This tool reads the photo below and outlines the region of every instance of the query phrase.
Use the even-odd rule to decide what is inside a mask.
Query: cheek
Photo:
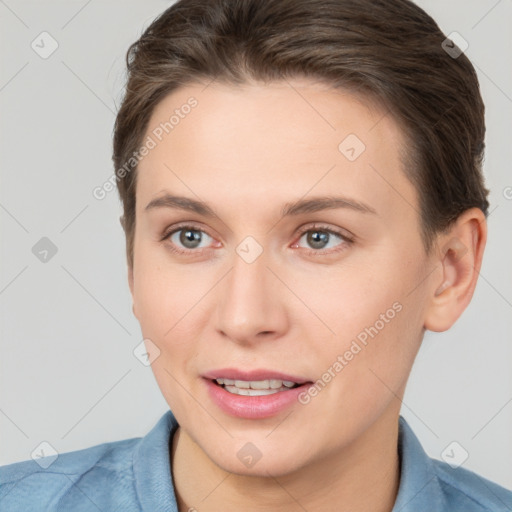
[[[400,316],[398,311],[406,300],[406,283],[412,279],[401,272],[398,277],[395,270],[399,265],[393,263],[393,259],[382,256],[376,266],[373,261],[361,261],[354,265],[342,264],[337,267],[333,267],[327,272],[301,278],[295,281],[294,291],[324,321],[324,337],[330,333],[332,338],[346,341],[359,336],[364,341],[366,329],[381,331],[389,331],[388,326]],[[415,269],[410,269],[412,275]]]
[[[346,268],[330,279],[321,280],[321,293],[317,294],[316,304],[312,306],[332,332],[325,335],[317,344],[317,369],[346,376],[339,381],[360,381],[362,385],[361,391],[367,390],[370,397],[377,390],[390,393],[385,384],[395,391],[407,377],[421,342],[423,322],[422,317],[423,291],[418,285],[424,277],[420,258],[403,259],[399,254],[390,253],[378,259],[380,265],[374,265],[369,262],[357,268]],[[311,340],[319,339],[310,333]],[[379,376],[384,381],[379,383]]]
[[[402,402],[396,397],[401,397],[421,341],[421,336],[414,305],[408,300],[395,300],[399,295],[392,293],[375,294],[366,298],[359,309],[349,302],[344,303],[354,316],[338,310],[338,315],[331,318],[337,335],[334,340],[325,340],[323,344],[317,344],[316,350],[309,350],[308,360],[315,370],[317,380],[306,396],[300,397],[310,416],[323,417],[326,431],[325,438],[332,437],[332,425],[340,434],[361,431],[367,427],[387,409],[399,411]]]
[[[190,313],[193,313],[210,287],[209,282],[212,278],[211,273],[204,269],[190,265],[171,264],[163,251],[140,245],[138,252],[134,272],[134,302],[138,319],[145,334],[158,340],[172,339],[179,330],[182,324],[186,324]]]
[[[180,383],[185,382],[186,376],[193,373],[192,368],[197,355],[197,347],[192,341],[199,338],[198,333],[201,326],[201,318],[197,315],[201,307],[200,299],[208,288],[205,283],[205,278],[194,277],[194,273],[164,264],[149,251],[141,251],[135,267],[134,280],[134,303],[143,338],[149,339],[158,347],[159,355],[151,364],[152,371],[159,386],[171,409],[177,413],[183,410],[180,399]]]
[[[201,338],[211,315],[208,310],[210,297],[208,293],[218,279],[217,273],[207,266],[170,264],[168,259],[158,251],[141,248],[136,261],[134,277],[134,302],[143,337],[151,340],[159,348],[159,356],[151,365],[157,383],[172,409],[178,412],[182,410],[180,384],[185,382],[193,375],[197,375],[198,342]]]

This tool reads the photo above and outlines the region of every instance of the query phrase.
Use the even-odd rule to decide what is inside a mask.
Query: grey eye
[[[341,242],[344,239],[338,234],[323,230],[316,229],[305,232],[301,237],[301,241],[306,236],[306,242],[309,247],[313,249],[328,249],[336,246],[336,244],[329,246],[327,245],[338,238]]]
[[[182,228],[172,233],[170,237],[171,242],[186,249],[195,249],[199,248],[201,243],[208,240],[211,237],[201,230],[189,228]]]

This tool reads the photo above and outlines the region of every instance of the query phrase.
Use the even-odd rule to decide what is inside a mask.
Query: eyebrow
[[[291,203],[286,203],[283,207],[281,212],[283,217],[316,212],[330,209],[345,208],[362,213],[378,215],[376,210],[367,204],[349,198],[337,196],[325,196],[321,197],[314,197],[310,199],[301,199]],[[174,208],[196,213],[203,216],[212,218],[218,216],[212,208],[207,203],[183,196],[179,196],[168,194],[151,200],[145,208],[145,211],[158,208]]]

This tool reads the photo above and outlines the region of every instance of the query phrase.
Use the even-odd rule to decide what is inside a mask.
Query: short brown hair
[[[113,158],[115,169],[125,168],[117,184],[124,211],[122,220],[126,235],[128,263],[133,266],[133,241],[135,226],[136,159],[131,158],[141,144],[153,109],[164,97],[181,86],[214,79],[227,83],[240,84],[253,80],[267,82],[296,77],[305,77],[324,82],[338,88],[365,94],[387,109],[401,126],[408,143],[403,161],[405,174],[418,190],[423,243],[427,252],[431,249],[434,236],[448,227],[464,210],[478,206],[487,216],[489,205],[481,168],[483,159],[485,130],[484,107],[475,70],[464,53],[456,58],[445,51],[442,44],[446,37],[432,18],[410,0],[179,0],[154,20],[138,40],[129,47],[126,57],[128,75],[125,94],[115,122],[113,142]]]

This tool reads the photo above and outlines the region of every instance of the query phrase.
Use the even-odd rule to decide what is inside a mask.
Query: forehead
[[[305,80],[292,80],[267,84],[247,84],[236,86],[218,83],[187,85],[168,95],[154,108],[145,136],[153,139],[156,145],[139,164],[138,195],[145,202],[164,190],[175,189],[208,198],[215,192],[220,197],[237,201],[240,206],[247,206],[257,197],[269,201],[302,196],[308,192],[325,193],[335,189],[347,195],[354,195],[377,208],[398,200],[416,204],[415,192],[403,173],[403,165],[400,159],[400,148],[404,146],[404,139],[398,125],[386,111],[365,98]]]

